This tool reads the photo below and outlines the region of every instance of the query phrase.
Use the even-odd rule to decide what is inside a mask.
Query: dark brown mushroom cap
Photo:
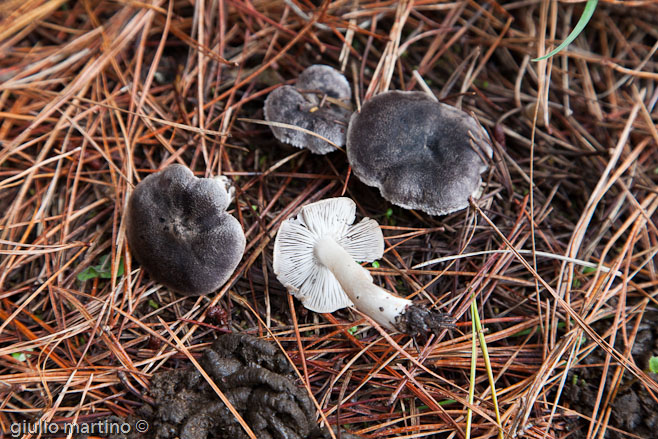
[[[269,94],[265,102],[264,113],[266,121],[283,123],[297,126],[318,134],[339,146],[344,145],[347,122],[351,113],[343,107],[326,101],[319,105],[321,101],[320,95],[326,94],[326,96],[349,103],[351,93],[349,84],[341,73],[331,67],[323,65],[315,65],[306,69],[299,77],[295,87],[283,86],[276,89]],[[301,148],[307,148],[317,154],[325,154],[335,150],[334,146],[320,138],[299,130],[274,126],[270,126],[276,138],[280,141]]]
[[[136,186],[129,200],[127,216],[127,238],[132,254],[156,281],[182,294],[191,295],[207,294],[222,286],[234,271],[242,257],[245,246],[245,237],[239,222],[225,211],[230,202],[224,184],[215,178],[197,178],[187,167],[176,164],[149,176]]]
[[[480,174],[487,169],[487,162],[492,153],[487,134],[475,120],[466,113],[451,106],[436,102],[424,92],[389,91],[376,96],[366,102],[360,112],[352,114],[347,135],[347,156],[356,176],[365,184],[379,188],[383,197],[395,204],[408,209],[418,209],[433,215],[443,215],[468,207],[468,197],[478,192],[481,182]]]

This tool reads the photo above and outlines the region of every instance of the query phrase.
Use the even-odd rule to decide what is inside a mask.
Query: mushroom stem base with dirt
[[[397,296],[374,284],[373,279],[369,272],[355,261],[371,262],[382,257],[384,250],[384,241],[381,229],[375,219],[365,218],[355,225],[356,205],[350,198],[341,197],[322,200],[304,206],[296,217],[289,218],[281,224],[275,240],[273,263],[274,272],[281,283],[311,311],[322,313],[330,313],[342,308],[353,306],[388,330],[399,331],[411,336],[422,335],[452,326],[452,321],[447,315],[416,305],[410,300]]]
[[[373,283],[373,279],[366,269],[353,260],[347,251],[332,238],[323,238],[316,243],[314,253],[319,262],[326,266],[336,278],[345,292],[352,301],[357,309],[370,317],[383,327],[390,330],[395,330],[412,335],[436,332],[440,329],[451,326],[452,320],[445,314],[429,310],[421,306],[414,305],[412,301],[395,295]]]

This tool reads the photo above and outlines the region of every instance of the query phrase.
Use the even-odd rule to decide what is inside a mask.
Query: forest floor
[[[309,394],[319,420],[364,438],[652,438],[658,429],[658,380],[650,360],[658,356],[658,268],[654,257],[658,251],[658,5],[651,1],[601,1],[583,32],[567,49],[547,60],[533,61],[560,43],[576,25],[586,3],[574,1],[525,0],[512,2],[478,1],[143,0],[5,0],[0,7],[0,428],[10,436],[31,423],[92,423],[104,418],[134,419],[147,404],[157,404],[149,390],[154,374],[183,368],[196,369],[211,343],[223,333],[246,333],[266,340],[288,359],[296,386]],[[430,90],[441,101],[473,114],[490,134],[494,154],[484,175],[482,197],[467,209],[440,217],[394,206],[352,174],[344,149],[320,156],[279,142],[262,122],[265,97],[282,84],[293,84],[299,73],[312,64],[326,64],[344,72],[352,88],[355,108],[384,90]],[[358,217],[372,217],[382,225],[386,242],[384,258],[366,266],[378,284],[453,316],[456,328],[417,338],[379,330],[351,308],[324,315],[308,311],[277,280],[272,267],[273,242],[280,223],[308,203],[337,195],[354,199]],[[199,177],[224,174],[235,184],[235,201],[228,209],[242,224],[247,242],[243,259],[229,281],[215,293],[198,297],[181,296],[157,284],[130,255],[125,234],[126,203],[137,182],[172,163],[186,164]],[[473,341],[470,307],[476,299],[489,362],[478,345],[475,374],[470,373]]]

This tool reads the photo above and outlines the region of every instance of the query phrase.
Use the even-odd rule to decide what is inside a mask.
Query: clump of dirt
[[[315,416],[315,409],[305,390],[295,386],[293,369],[283,354],[270,343],[245,334],[226,334],[217,339],[204,354],[200,362],[203,368],[213,380],[259,439],[293,439],[330,437],[328,431],[319,428]],[[233,415],[197,369],[187,368],[158,373],[152,377],[149,395],[153,402],[142,407],[135,416],[128,419],[128,423],[137,427],[139,421],[148,423],[148,432],[137,434],[134,428],[128,434],[110,436],[114,439],[144,438],[155,439],[241,439],[249,437]],[[342,432],[341,439],[353,439],[357,437]]]
[[[610,428],[606,430],[605,439],[620,439],[628,437],[624,432],[629,432],[644,438],[655,437],[658,426],[658,405],[643,385],[635,378],[625,373],[612,404],[612,409],[608,424]],[[563,403],[572,409],[587,416],[592,415],[602,375],[602,367],[596,365],[604,364],[605,356],[598,348],[585,358],[582,363],[591,366],[574,369],[569,375],[562,397]],[[658,356],[658,313],[646,313],[640,326],[631,351],[634,360],[639,367],[645,370],[649,370],[649,359],[653,356]],[[587,437],[589,422],[586,418],[580,418],[569,425],[573,439],[583,439]],[[613,375],[614,365],[611,365],[607,378],[607,387],[602,399],[606,398]],[[619,333],[617,337],[616,349],[623,353],[624,348],[620,342],[621,337]],[[654,379],[658,379],[657,374],[649,374]],[[596,418],[601,419],[601,407]],[[629,325],[627,329],[630,333],[632,329]]]

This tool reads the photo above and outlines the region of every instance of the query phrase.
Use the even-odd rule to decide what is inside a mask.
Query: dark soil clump
[[[228,334],[218,338],[204,354],[200,363],[253,432],[260,439],[293,439],[330,437],[329,432],[320,428],[316,422],[315,409],[305,390],[295,385],[293,369],[283,354],[268,342],[243,334]],[[204,378],[194,367],[159,373],[153,376],[149,393],[154,403],[144,405],[135,415],[126,421],[131,424],[131,433],[109,436],[113,439],[147,438],[152,439],[245,439],[249,437],[235,417]],[[141,433],[135,432],[139,421],[148,423],[148,431]],[[341,433],[342,439],[353,439],[357,436]]]

